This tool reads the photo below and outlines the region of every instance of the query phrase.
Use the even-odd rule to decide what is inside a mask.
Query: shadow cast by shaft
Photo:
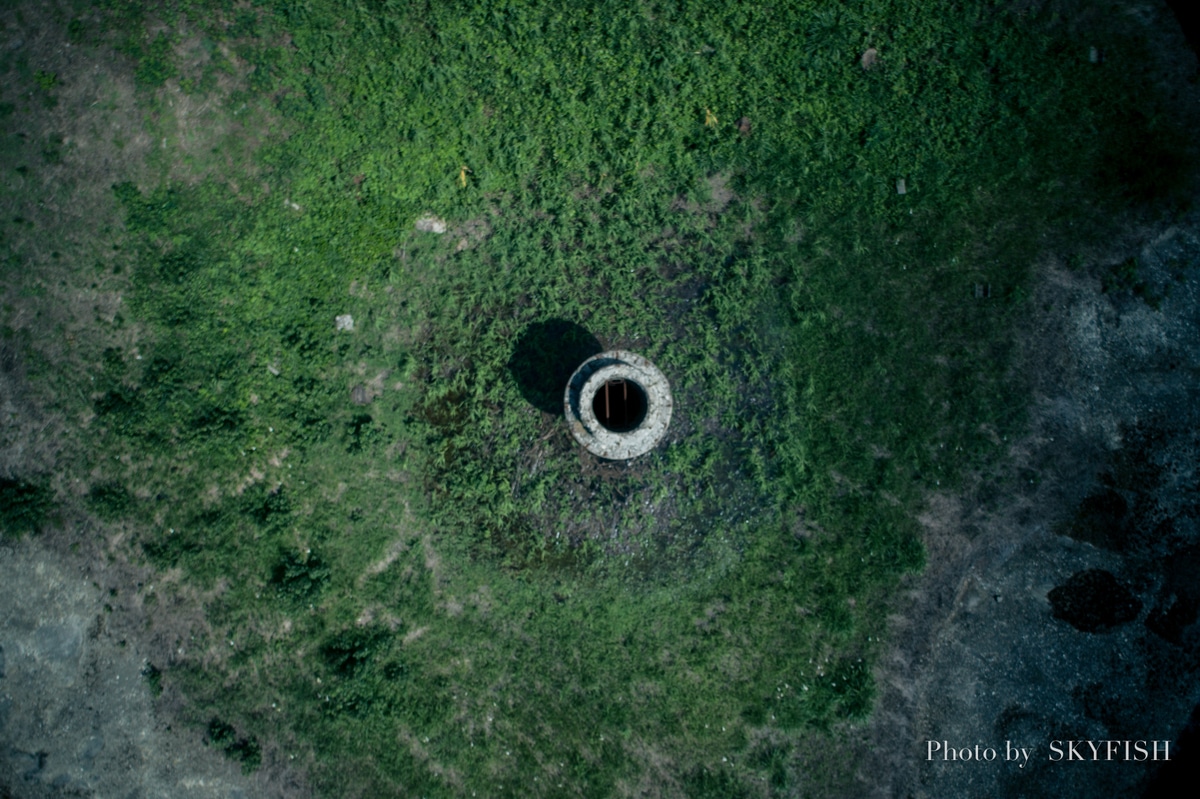
[[[575,369],[586,359],[603,351],[601,344],[588,330],[573,322],[558,317],[529,324],[517,338],[508,367],[523,397],[535,407],[544,412],[559,415],[563,414],[563,397],[567,383]]]

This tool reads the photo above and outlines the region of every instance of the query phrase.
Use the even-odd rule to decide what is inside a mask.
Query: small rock
[[[429,232],[437,234],[442,234],[446,232],[447,228],[447,223],[443,220],[435,216],[427,214],[417,219],[415,223],[416,230],[423,232]]]
[[[866,50],[861,57],[860,62],[863,69],[868,70],[872,68],[879,62],[878,50],[873,47]]]
[[[371,398],[367,391],[366,387],[362,385],[356,385],[351,390],[351,399],[354,404],[359,405],[366,405],[371,402]]]
[[[336,331],[354,331],[354,322],[353,317],[349,314],[343,314],[336,317],[335,321]]]

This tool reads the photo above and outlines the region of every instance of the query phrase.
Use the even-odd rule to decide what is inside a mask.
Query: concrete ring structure
[[[668,382],[663,374],[645,357],[623,350],[613,350],[593,356],[578,367],[567,384],[564,397],[564,412],[572,434],[583,447],[593,454],[609,460],[626,460],[642,455],[658,444],[665,435],[672,413],[673,402]]]

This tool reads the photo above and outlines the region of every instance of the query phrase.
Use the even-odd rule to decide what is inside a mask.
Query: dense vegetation
[[[1086,221],[1070,199],[1081,190],[1110,202],[1167,200],[1185,148],[1119,60],[1137,58],[1134,42],[1112,42],[1103,71],[1055,20],[990,2],[597,3],[593,2],[177,2],[149,14],[140,4],[111,0],[63,24],[76,47],[114,47],[128,58],[167,174],[172,97],[201,97],[256,114],[258,146],[189,156],[197,179],[113,186],[126,223],[110,275],[127,289],[126,318],[144,332],[135,347],[97,341],[87,373],[50,375],[65,411],[94,413],[76,472],[87,480],[86,509],[137,529],[135,555],[209,590],[212,638],[187,643],[196,656],[152,674],[189,692],[209,741],[254,768],[265,757],[314,753],[312,776],[327,795],[607,796],[649,787],[665,796],[785,795],[834,775],[798,773],[797,745],[872,709],[871,671],[892,589],[923,561],[914,515],[924,494],[996,459],[1023,412],[1024,390],[1009,368],[1031,260],[1055,225]],[[606,464],[579,453],[556,410],[562,379],[588,353],[619,346],[645,353],[670,378],[678,409],[666,444],[630,464]],[[45,483],[15,478],[2,483],[11,529],[34,528],[49,511]],[[4,62],[5,71],[32,81],[52,102],[56,81],[28,64]],[[444,235],[416,228],[428,215],[447,221]]]

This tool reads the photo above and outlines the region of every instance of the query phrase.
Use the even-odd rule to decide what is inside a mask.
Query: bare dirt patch
[[[0,617],[0,794],[25,799],[67,795],[168,796],[189,798],[309,795],[303,781],[281,764],[287,756],[269,749],[263,768],[248,776],[218,750],[203,745],[200,731],[177,722],[184,700],[169,688],[156,698],[150,663],[165,663],[167,647],[184,657],[190,636],[184,629],[189,614],[175,604],[162,610],[182,639],[166,641],[159,626],[147,618],[146,597],[156,592],[125,567],[95,568],[66,559],[53,550],[28,541],[16,546],[0,546],[0,579],[7,588]]]

